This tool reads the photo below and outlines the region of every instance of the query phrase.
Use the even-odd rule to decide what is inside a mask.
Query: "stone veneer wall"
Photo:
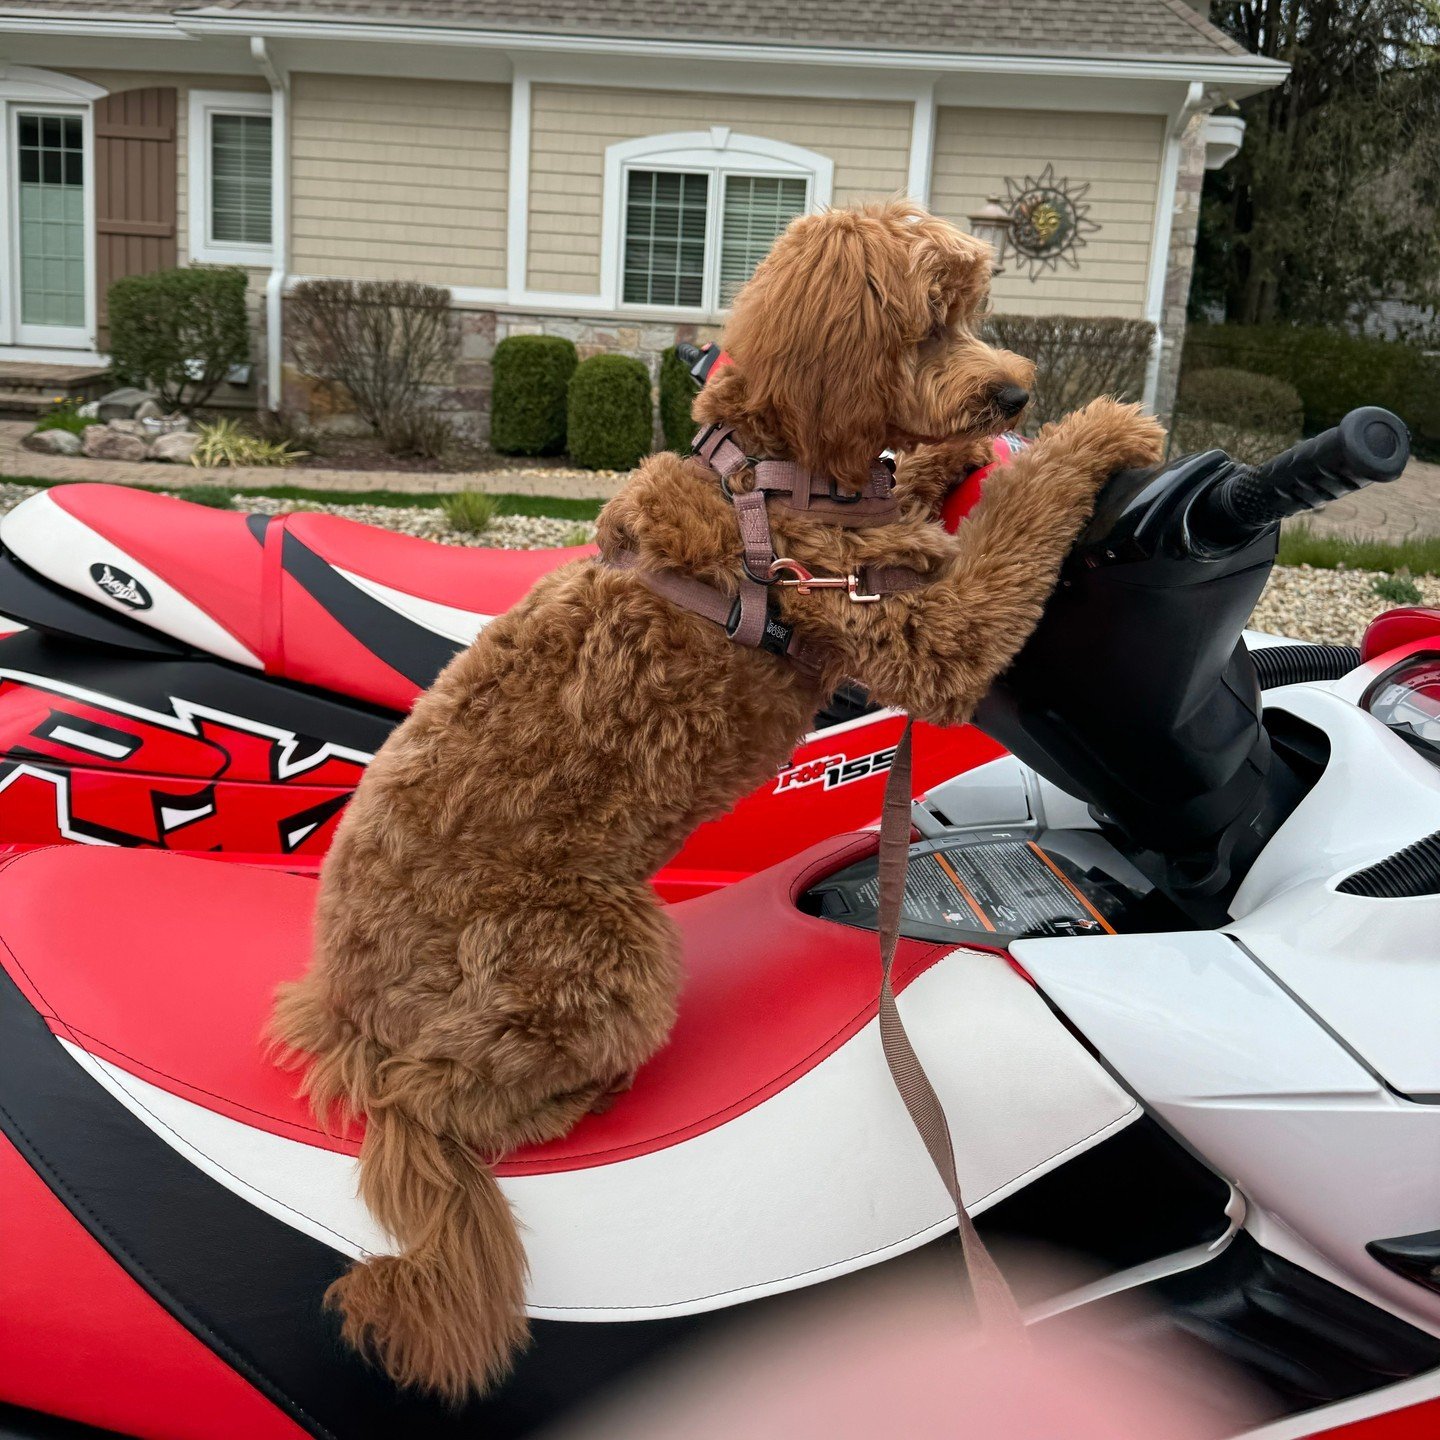
[[[680,341],[699,343],[719,337],[720,327],[685,323],[626,323],[612,319],[590,319],[463,308],[457,312],[461,331],[461,355],[449,383],[435,388],[434,401],[438,409],[449,414],[458,432],[482,444],[489,438],[492,359],[498,341],[517,335],[555,335],[573,340],[581,360],[600,353],[618,353],[643,360],[656,382],[662,351]],[[324,389],[286,364],[283,408],[322,426],[345,427],[354,417],[337,408]]]
[[[1194,115],[1181,141],[1174,208],[1160,323],[1163,343],[1155,401],[1156,414],[1168,422],[1174,408],[1186,325],[1187,305],[1194,267],[1195,249],[1205,168],[1206,148],[1204,136],[1205,114]]]

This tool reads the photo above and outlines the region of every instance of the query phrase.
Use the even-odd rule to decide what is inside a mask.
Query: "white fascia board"
[[[1199,80],[1215,85],[1278,84],[1289,71],[1283,63],[1260,58],[1205,61],[1141,57],[1131,58],[915,52],[876,49],[620,38],[356,21],[323,21],[229,11],[195,10],[177,15],[175,24],[195,35],[228,33],[332,39],[369,38],[385,43],[459,45],[539,53],[764,62],[793,66],[806,64],[863,68],[888,67],[926,71],[999,73],[1045,77],[1069,75],[1122,79]]]

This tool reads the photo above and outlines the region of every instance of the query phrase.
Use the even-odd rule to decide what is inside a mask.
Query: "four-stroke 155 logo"
[[[817,784],[828,790],[888,772],[894,760],[895,746],[883,750],[853,758],[835,755],[809,760],[781,771],[773,793],[779,794]]]
[[[153,602],[149,593],[139,581],[126,572],[108,564],[96,563],[89,567],[90,576],[96,585],[107,595],[134,610],[143,610],[151,608]]]

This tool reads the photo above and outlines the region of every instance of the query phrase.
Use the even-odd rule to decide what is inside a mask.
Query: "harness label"
[[[89,567],[90,576],[99,589],[107,595],[134,610],[143,610],[151,608],[153,602],[148,592],[140,582],[125,571],[105,563],[96,563]]]

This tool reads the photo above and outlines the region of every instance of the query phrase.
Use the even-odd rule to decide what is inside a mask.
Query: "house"
[[[1286,67],[1247,55],[1183,0],[948,0],[832,0],[827,6],[747,0],[596,0],[246,0],[176,9],[174,0],[2,0],[0,88],[4,111],[0,365],[96,366],[104,358],[106,285],[116,277],[182,262],[239,264],[250,270],[256,310],[258,392],[270,404],[306,402],[304,383],[285,366],[284,295],[302,277],[407,278],[448,286],[462,320],[465,356],[454,379],[455,404],[484,415],[490,350],[505,334],[545,332],[644,357],[717,325],[731,296],[790,216],[820,205],[907,192],[964,226],[995,195],[1012,219],[1015,247],[993,290],[998,311],[1147,317],[1161,332],[1147,378],[1147,399],[1165,411],[1178,359],[1203,168],[1233,155],[1242,126],[1222,112],[1230,101],[1283,80]]]

